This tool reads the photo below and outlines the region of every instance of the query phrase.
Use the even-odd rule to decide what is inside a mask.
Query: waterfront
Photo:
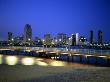
[[[35,57],[39,57],[43,58],[41,57],[52,59],[63,61],[72,62],[74,63],[75,62],[86,64],[90,64],[104,66],[110,66],[110,50],[103,50],[87,49],[70,49],[70,50],[69,52],[67,48],[51,48],[35,47],[16,47],[12,46],[14,47],[9,47],[5,48],[5,47],[0,49],[0,53],[6,55],[18,55]]]

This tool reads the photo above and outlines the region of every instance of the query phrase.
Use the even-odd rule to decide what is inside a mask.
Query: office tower
[[[57,44],[60,45],[65,45],[67,42],[67,35],[63,33],[58,33],[57,38]]]
[[[26,24],[24,28],[24,42],[30,42],[32,38],[32,30],[31,25],[27,24]]]
[[[76,45],[79,45],[79,33],[76,33]]]
[[[54,37],[52,41],[53,43],[53,44],[57,45],[57,37]]]
[[[77,34],[72,34],[72,45],[74,46],[79,45],[79,33],[75,33]]]
[[[42,42],[40,38],[39,37],[35,37],[34,42],[35,45],[42,45]]]
[[[79,42],[81,42],[78,44],[82,45],[86,45],[87,44],[87,40],[84,36],[80,36]]]
[[[90,31],[90,44],[93,44],[94,43],[93,38],[93,31]]]
[[[52,38],[50,34],[45,34],[44,37],[44,44],[47,45],[51,45],[52,41]]]
[[[72,46],[76,46],[76,35],[74,34],[72,34]]]
[[[12,32],[8,32],[8,41],[11,42],[13,41],[13,33]]]
[[[98,32],[98,44],[102,44],[102,31],[100,29]]]
[[[23,42],[23,35],[19,36],[18,36],[14,38],[14,42],[17,44],[22,44]]]

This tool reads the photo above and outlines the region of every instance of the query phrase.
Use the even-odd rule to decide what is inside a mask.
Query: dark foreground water
[[[13,55],[15,56],[9,55],[2,55],[1,53],[0,58],[0,64],[13,65],[32,65],[45,66],[65,66],[63,67],[68,66],[72,66],[76,67],[74,66],[78,67],[82,66],[80,67],[85,66],[85,67],[88,66],[86,67],[91,66],[93,65],[83,64],[69,62],[61,61],[50,59],[43,58],[33,57],[25,56],[21,56]]]
[[[0,58],[0,82],[110,82],[110,68],[108,67],[98,67],[91,65],[75,63],[68,62],[55,60],[51,59],[40,58],[34,57],[25,56],[21,56],[13,55],[15,56],[7,55],[2,55],[1,53]],[[62,56],[61,58],[63,58]]]

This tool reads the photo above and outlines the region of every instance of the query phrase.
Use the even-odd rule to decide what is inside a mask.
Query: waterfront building
[[[52,43],[52,36],[49,34],[45,34],[44,37],[44,45],[51,45]]]
[[[79,44],[79,33],[75,33],[77,34],[72,34],[72,46],[80,45]]]
[[[79,45],[86,45],[87,44],[87,40],[84,36],[80,36],[79,41]]]
[[[16,45],[22,45],[23,43],[23,37],[24,39],[23,35],[19,36],[18,36],[14,38],[14,41]]]
[[[98,32],[98,44],[102,44],[102,31],[100,29]]]
[[[13,41],[13,33],[12,32],[8,32],[8,41],[11,42]]]
[[[72,34],[72,46],[76,46],[76,35],[74,34]]]
[[[24,42],[30,42],[32,39],[32,30],[31,25],[27,24],[26,24],[24,28]]]
[[[91,29],[90,34],[90,44],[93,44],[94,43],[93,38],[94,38],[93,35],[93,31]]]
[[[35,37],[34,42],[35,45],[42,45],[42,41],[39,37]]]
[[[79,45],[79,33],[76,33],[76,45]]]
[[[67,43],[67,34],[62,33],[58,33],[57,36],[57,44],[60,45],[66,45]]]

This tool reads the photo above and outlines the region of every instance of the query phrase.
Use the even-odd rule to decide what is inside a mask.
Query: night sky
[[[7,37],[7,32],[9,32],[9,31],[14,33],[14,36],[17,36],[23,34],[24,27],[27,23],[31,25],[32,27],[33,33],[33,37],[38,36],[42,38],[45,33],[52,33],[50,34],[55,35],[58,33],[65,33],[69,35],[73,34],[74,33],[80,33],[80,35],[83,35],[87,37],[89,36],[89,31],[92,30],[95,32],[95,40],[97,40],[97,32],[98,30],[102,30],[103,32],[103,37],[104,41],[110,41],[110,0],[0,0],[0,39],[6,39]]]

